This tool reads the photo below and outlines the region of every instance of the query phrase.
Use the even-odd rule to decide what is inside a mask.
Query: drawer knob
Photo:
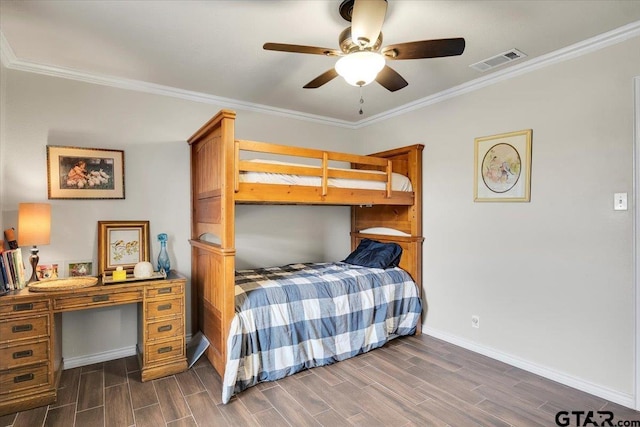
[[[32,331],[33,329],[33,325],[31,324],[24,324],[20,325],[16,325],[12,327],[12,332],[14,333],[18,333]]]
[[[170,303],[166,304],[163,304],[158,306],[158,311],[162,311],[169,310],[172,308],[172,304]]]
[[[31,350],[26,350],[22,351],[14,352],[12,356],[14,360],[15,359],[19,359],[23,358],[30,357],[33,355],[33,351]]]
[[[158,333],[159,332],[163,332],[170,331],[172,330],[172,325],[164,325],[157,328]]]
[[[158,294],[167,294],[171,293],[172,288],[170,287],[165,287],[167,288],[162,288],[158,289]]]
[[[95,302],[100,302],[109,301],[109,295],[95,295],[97,296],[93,296],[92,301]]]
[[[172,346],[165,346],[167,347],[162,347],[158,349],[158,354],[167,353],[172,351]]]
[[[29,374],[20,375],[13,378],[14,383],[18,383],[22,382],[31,381],[34,379],[34,375],[33,373],[29,373]]]
[[[23,311],[32,310],[33,308],[33,303],[22,303],[18,304],[14,304],[13,309],[13,311]]]

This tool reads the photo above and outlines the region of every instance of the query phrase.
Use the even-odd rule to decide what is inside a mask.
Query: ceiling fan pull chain
[[[363,115],[363,112],[362,105],[364,102],[364,100],[362,94],[362,84],[360,87],[360,101],[361,107],[358,114]]]

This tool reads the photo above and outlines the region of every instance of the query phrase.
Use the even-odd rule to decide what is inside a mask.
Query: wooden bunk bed
[[[422,145],[414,145],[364,156],[235,139],[234,130],[235,112],[223,109],[189,138],[191,154],[191,197],[192,297],[192,323],[194,331],[201,330],[210,342],[206,355],[218,373],[224,377],[229,330],[235,308],[235,204],[276,204],[351,205],[351,244],[353,249],[365,238],[399,244],[403,250],[400,267],[410,274],[417,285],[421,296],[422,268]],[[252,172],[297,175],[318,179],[318,185],[289,185],[247,182],[242,179],[243,174]],[[246,152],[268,156],[275,154],[302,159],[302,163],[315,161],[317,165],[248,161]],[[349,179],[374,183],[377,189],[361,189],[334,187],[331,183],[332,179]],[[409,178],[413,191],[395,191],[391,182],[395,173]],[[399,230],[404,235],[390,235],[376,234],[377,226]],[[209,235],[217,236],[216,244],[204,238]],[[330,166],[336,162],[346,164],[347,168]],[[420,321],[416,331],[420,334]],[[369,233],[361,232],[372,229]]]

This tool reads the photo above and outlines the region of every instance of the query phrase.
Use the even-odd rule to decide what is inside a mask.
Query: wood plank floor
[[[188,372],[145,383],[141,383],[136,358],[132,357],[63,371],[57,403],[49,406],[0,417],[0,426],[22,427],[47,426],[79,427],[84,426],[289,426],[455,426],[555,426],[557,411],[611,411],[614,415],[613,426],[618,420],[633,421],[640,427],[640,413],[425,335],[397,339],[382,348],[330,366],[312,369],[278,381],[260,384],[243,392],[226,405],[221,404],[221,379],[204,357]],[[603,418],[594,412],[594,421],[601,425]],[[578,425],[574,416],[570,425]]]

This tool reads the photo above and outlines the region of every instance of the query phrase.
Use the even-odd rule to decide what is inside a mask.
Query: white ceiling
[[[496,1],[430,1],[388,0],[388,10],[383,28],[384,45],[427,39],[462,37],[466,38],[466,51],[458,57],[387,62],[409,82],[408,87],[392,93],[375,83],[363,88],[364,115],[358,115],[360,90],[337,78],[318,89],[302,89],[305,84],[334,65],[336,59],[325,56],[263,51],[262,44],[272,42],[338,48],[338,34],[349,25],[338,13],[339,0],[170,1],[166,0],[114,1],[0,0],[0,35],[3,63],[10,68],[23,69],[125,87],[162,91],[211,102],[225,98],[230,107],[254,108],[297,113],[305,117],[324,119],[344,124],[359,123],[441,95],[513,70],[537,64],[564,51],[577,51],[586,42],[595,46],[603,40],[640,35],[640,0]],[[473,70],[469,65],[513,48],[523,51],[528,57],[483,73]]]

